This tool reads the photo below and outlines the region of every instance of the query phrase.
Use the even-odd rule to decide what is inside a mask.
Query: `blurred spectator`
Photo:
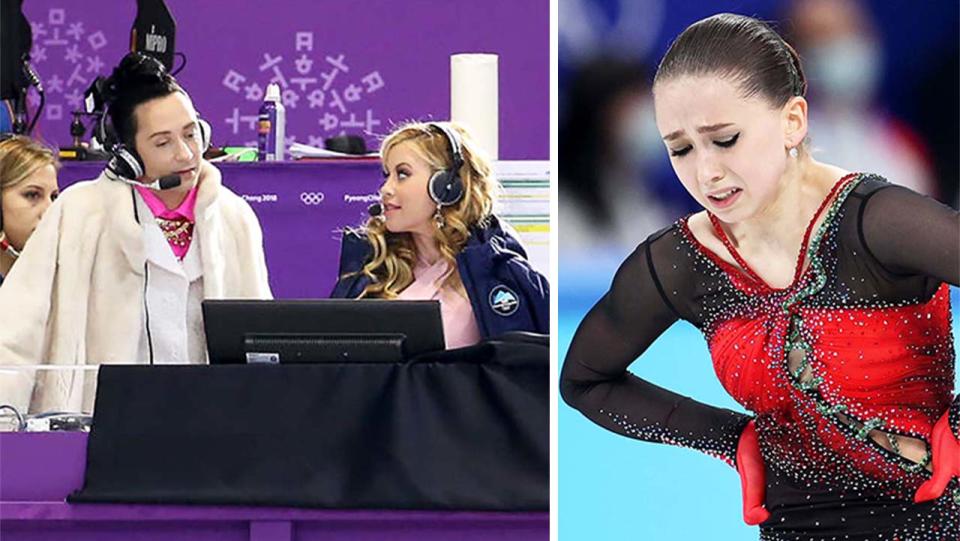
[[[882,75],[883,55],[871,16],[857,0],[795,0],[789,8],[785,30],[793,32],[787,39],[796,46],[803,62],[809,83],[810,121],[810,142],[815,158],[851,170],[879,173],[891,181],[935,197],[941,196],[934,180],[925,142],[906,124],[878,107],[874,100]]]
[[[642,173],[646,164],[665,152],[653,120],[652,101],[644,68],[638,62],[608,57],[599,57],[580,66],[571,77],[560,132],[560,217],[562,221],[561,252],[598,247],[609,243],[632,248],[648,234],[668,223],[669,219],[643,182]]]
[[[957,121],[960,116],[960,79],[956,74],[960,64],[960,49],[952,48],[933,58],[929,68],[920,80],[915,94],[918,110],[917,127],[926,133],[941,201],[960,210],[960,161],[957,154],[960,144],[958,140]]]

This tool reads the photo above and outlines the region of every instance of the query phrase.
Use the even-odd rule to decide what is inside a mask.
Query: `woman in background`
[[[30,236],[36,228],[46,210],[58,196],[57,171],[59,164],[52,150],[36,141],[25,136],[8,136],[0,139],[0,285],[15,263]]]

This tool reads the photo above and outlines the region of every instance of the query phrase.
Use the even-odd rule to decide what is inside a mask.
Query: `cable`
[[[148,345],[149,362],[150,366],[154,364],[154,353],[152,343],[152,336],[150,328],[150,322],[148,302],[148,294],[147,296],[149,281],[148,263],[145,259],[144,266],[144,282],[143,299],[145,322],[145,327]],[[137,204],[136,194],[132,186],[131,189],[131,195],[135,220],[137,224],[142,226],[139,215]]]
[[[40,104],[26,132],[29,135],[33,130],[45,106],[45,92],[40,77],[29,62],[25,60],[22,67],[23,72],[30,84],[36,88],[40,96]]]
[[[144,266],[144,304],[145,326],[148,344],[149,358],[149,362],[151,366],[154,364],[154,353],[152,343],[152,337],[150,327],[149,307],[148,306],[147,294],[149,281],[148,262],[144,261]]]
[[[32,134],[33,131],[44,108],[45,104],[45,93],[38,86],[38,92],[40,96],[40,103],[32,121],[27,129],[27,135]]]
[[[173,54],[175,57],[177,56],[181,57],[182,61],[179,67],[171,71],[170,76],[176,76],[179,72],[183,70],[187,63],[187,59],[185,54],[181,52],[177,52]]]
[[[15,114],[14,108],[12,102],[14,100],[8,99],[4,100],[3,101],[4,105],[6,105],[11,122],[12,124],[12,119],[14,118]]]
[[[5,410],[11,410],[17,421],[17,431],[24,431],[26,428],[26,422],[23,416],[14,406],[8,404],[0,405],[0,411]]]

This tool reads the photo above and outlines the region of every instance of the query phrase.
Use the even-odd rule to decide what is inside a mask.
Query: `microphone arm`
[[[180,176],[175,174],[170,175],[166,175],[159,178],[150,183],[140,183],[145,187],[158,191],[172,189],[180,186],[181,182]]]
[[[113,180],[119,181],[133,186],[137,186],[159,191],[171,189],[178,187],[182,182],[180,176],[176,174],[167,175],[157,178],[150,182],[133,180],[122,176],[113,171],[108,169],[109,177]]]

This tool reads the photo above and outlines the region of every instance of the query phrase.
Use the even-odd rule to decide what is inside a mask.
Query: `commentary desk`
[[[548,538],[548,399],[545,354],[523,357],[518,353],[543,347],[492,341],[468,348],[428,354],[406,363],[343,363],[298,365],[142,366],[100,366],[93,432],[0,433],[0,537],[3,541],[161,539],[281,541],[465,540],[544,541]],[[65,503],[69,495],[72,501],[125,503]]]

